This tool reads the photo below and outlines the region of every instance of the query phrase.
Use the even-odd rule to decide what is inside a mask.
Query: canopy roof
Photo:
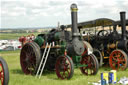
[[[115,21],[111,19],[105,18],[101,18],[93,20],[89,21],[83,22],[78,23],[78,27],[79,29],[84,28],[88,28],[100,26],[107,26],[120,25],[120,21]],[[70,28],[72,26],[70,25],[66,25],[67,28]],[[126,25],[128,25],[128,20],[126,20]]]
[[[87,28],[99,26],[109,26],[114,24],[116,22],[114,20],[106,18],[102,18],[98,19],[89,21],[83,22],[78,23],[78,28]],[[65,26],[68,28],[72,26],[70,25]]]
[[[121,24],[121,22],[120,21],[116,21],[116,24],[120,26]],[[126,26],[128,26],[128,19],[126,19]]]

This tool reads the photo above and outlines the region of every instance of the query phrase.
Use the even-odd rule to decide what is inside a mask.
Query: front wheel
[[[55,67],[56,69],[56,73],[58,77],[58,78],[63,79],[71,79],[73,75],[74,71],[74,67],[73,62],[70,57],[66,56],[61,56],[57,58]]]
[[[8,85],[9,79],[9,73],[7,64],[3,58],[1,56],[0,59],[0,75],[1,85]]]
[[[115,70],[120,70],[118,69],[125,70],[127,67],[128,63],[128,59],[126,58],[128,58],[126,53],[122,50],[117,49],[113,51],[112,52],[109,57],[109,63],[111,68]]]
[[[98,61],[96,57],[94,56],[96,55],[91,54],[89,55],[83,55],[82,57],[81,64],[84,65],[88,65],[84,67],[80,67],[81,72],[85,75],[96,75],[98,71],[99,67]]]

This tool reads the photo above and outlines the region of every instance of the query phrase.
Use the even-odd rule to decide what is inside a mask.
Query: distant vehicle
[[[21,48],[21,43],[17,40],[0,40],[0,50],[16,50]]]

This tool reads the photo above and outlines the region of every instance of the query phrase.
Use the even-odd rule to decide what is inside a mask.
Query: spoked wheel
[[[99,66],[101,67],[103,63],[103,58],[101,53],[98,49],[94,49],[93,52],[94,56],[95,55],[98,60]]]
[[[96,55],[91,54],[90,55],[86,55],[82,56],[81,64],[84,65],[88,65],[84,67],[80,67],[81,72],[86,75],[96,75],[98,71],[99,67],[98,61],[96,57],[94,56]]]
[[[55,67],[56,69],[56,73],[58,77],[58,78],[63,79],[68,79],[72,78],[74,72],[74,68],[73,63],[70,57],[66,56],[61,56],[57,58]]]
[[[0,75],[1,85],[8,85],[9,79],[9,73],[7,64],[4,59],[0,57]]]
[[[115,70],[120,70],[118,69],[125,70],[127,67],[128,59],[126,58],[128,58],[126,53],[122,50],[116,49],[118,50],[114,50],[110,55],[109,60],[110,67]]]
[[[20,58],[20,62],[22,70],[25,74],[34,74],[36,72],[38,65],[40,61],[40,54],[41,56],[40,51],[40,47],[34,42],[29,42],[31,43],[26,43],[23,47],[21,51]]]

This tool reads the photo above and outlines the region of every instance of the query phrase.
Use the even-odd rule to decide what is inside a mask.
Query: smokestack
[[[125,17],[125,12],[120,12],[121,25],[122,31],[122,39],[125,40],[126,40],[126,17],[125,19],[126,15]]]
[[[72,36],[75,37],[80,35],[77,27],[78,27],[77,24],[77,13],[78,9],[76,4],[72,4],[71,7],[71,14],[72,26]]]
[[[71,12],[72,26],[72,42],[68,44],[67,49],[68,55],[71,56],[81,56],[84,51],[85,47],[84,49],[84,44],[82,40],[79,39],[80,34],[77,27],[77,9],[78,11],[77,6],[76,4],[72,4],[70,8],[71,8]],[[72,61],[77,62],[81,60],[79,59],[81,58],[77,57],[72,59],[75,59]]]

